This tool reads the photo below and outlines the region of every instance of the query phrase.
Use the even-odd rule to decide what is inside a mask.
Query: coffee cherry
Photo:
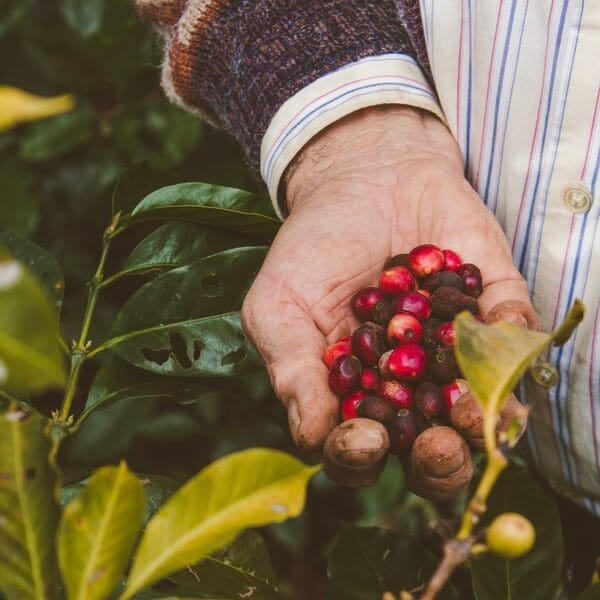
[[[333,363],[330,369],[328,380],[330,389],[338,395],[343,396],[359,388],[362,369],[359,359],[351,355],[344,355],[337,358]]]
[[[378,302],[382,301],[385,298],[383,293],[378,287],[368,287],[358,291],[352,298],[351,303],[352,311],[359,320],[363,322],[371,320],[372,312]]]
[[[519,557],[530,551],[534,544],[535,540],[535,530],[530,521],[523,516],[517,513],[504,513],[495,518],[487,529],[486,538],[487,545],[491,551],[505,558],[512,559]]]
[[[430,318],[423,322],[423,337],[421,341],[421,345],[425,348],[429,350],[437,348],[440,345],[437,339],[436,334],[437,329],[442,323],[441,319],[434,318]]]
[[[469,263],[463,263],[456,271],[463,281],[463,291],[465,294],[474,298],[480,296],[483,290],[482,278],[480,270],[477,266]]]
[[[386,327],[390,319],[393,314],[393,306],[392,302],[386,299],[383,299],[375,305],[371,311],[371,316],[370,321],[382,326]]]
[[[441,271],[428,277],[421,282],[421,287],[431,294],[440,287],[444,286],[449,287],[454,287],[462,291],[463,283],[463,279],[456,273],[449,271]]]
[[[405,344],[394,349],[389,359],[389,369],[392,374],[401,381],[413,381],[424,375],[427,365],[425,352],[422,347],[416,344]]]
[[[404,253],[402,254],[398,254],[391,257],[385,262],[384,266],[384,270],[394,267],[399,266],[409,267],[408,257],[409,257],[408,253]]]
[[[444,402],[445,412],[449,416],[452,408],[459,398],[464,394],[469,391],[469,387],[467,381],[459,378],[450,383],[443,386],[442,389],[442,394]]]
[[[416,289],[417,285],[415,278],[408,268],[403,266],[397,266],[384,270],[379,277],[379,287],[386,295],[393,296],[403,292]]]
[[[402,409],[397,412],[395,416],[389,419],[386,423],[390,439],[390,450],[395,453],[400,454],[408,452],[417,436],[417,424],[414,413],[406,409]]]
[[[409,409],[412,407],[413,397],[413,393],[410,387],[394,379],[381,379],[377,388],[377,396],[385,400],[395,409]]]
[[[431,313],[431,305],[429,300],[422,294],[416,291],[408,291],[398,295],[394,301],[393,309],[394,313],[399,313],[403,312],[411,314],[421,321],[424,321],[430,317]]]
[[[412,272],[418,277],[424,277],[442,270],[444,266],[445,261],[443,252],[436,246],[432,244],[425,244],[413,248],[409,253],[409,265]]]
[[[380,357],[387,348],[384,329],[380,326],[371,322],[366,322],[354,331],[352,335],[352,353],[366,366],[373,366],[377,365]]]
[[[454,251],[447,249],[442,250],[444,257],[444,269],[447,271],[455,271],[462,263],[460,258]]]
[[[342,421],[345,421],[354,418],[358,416],[357,410],[364,399],[368,396],[367,392],[360,390],[358,390],[343,398],[340,407],[340,414]]]
[[[414,405],[417,411],[423,415],[427,420],[437,417],[443,412],[444,406],[444,402],[441,389],[434,382],[426,381],[420,384],[416,389],[414,395]]]
[[[387,338],[391,345],[400,345],[408,343],[419,343],[423,335],[423,328],[419,320],[411,314],[405,313],[398,313],[390,319],[387,329]]]
[[[435,333],[435,337],[437,341],[441,344],[448,346],[454,346],[456,339],[454,325],[453,321],[449,321],[441,324],[436,328]]]
[[[456,361],[453,348],[448,346],[444,346],[428,351],[427,356],[427,368],[429,376],[435,381],[440,384],[446,384],[461,376],[460,369]]]
[[[381,377],[388,378],[392,377],[392,374],[389,368],[389,361],[393,350],[389,350],[382,354],[379,360],[378,365],[379,372]]]
[[[452,320],[456,315],[464,310],[468,310],[474,314],[479,314],[480,310],[477,301],[455,288],[446,286],[440,286],[433,294],[431,301],[431,314],[435,317],[447,321]]]
[[[395,415],[395,410],[390,403],[376,396],[368,396],[363,399],[358,408],[358,417],[368,418],[379,422],[384,423]]]
[[[328,368],[331,368],[332,364],[339,356],[351,354],[351,336],[347,336],[328,346],[323,353],[323,361]]]
[[[361,386],[363,390],[371,391],[376,390],[380,379],[379,374],[375,369],[371,368],[364,368],[361,375]]]

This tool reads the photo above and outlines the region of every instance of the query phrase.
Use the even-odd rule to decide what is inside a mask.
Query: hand
[[[305,450],[320,450],[338,421],[338,399],[327,387],[327,370],[321,358],[325,346],[352,332],[359,324],[350,311],[350,299],[358,289],[375,284],[386,258],[426,242],[455,250],[465,261],[480,265],[485,289],[479,300],[484,315],[500,302],[511,301],[508,318],[523,325],[534,326],[536,322],[525,282],[513,265],[508,243],[497,221],[465,179],[459,149],[446,127],[434,115],[409,107],[387,106],[362,110],[332,125],[304,148],[289,171],[286,196],[290,214],[282,226],[245,301],[242,312],[243,326],[265,361],[276,394],[287,408],[290,431],[296,443]],[[326,445],[324,458],[330,474],[348,486],[372,483],[384,465],[389,442],[384,428],[376,422],[363,420],[336,433],[337,438]],[[460,488],[457,475],[470,468],[470,454],[457,446],[454,462],[435,475],[443,487]],[[415,489],[428,467],[436,471],[431,460],[415,461],[409,475]],[[424,494],[435,497],[428,488]]]

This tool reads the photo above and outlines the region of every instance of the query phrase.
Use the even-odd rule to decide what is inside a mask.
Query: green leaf
[[[229,376],[259,368],[260,360],[242,331],[237,311],[241,308],[243,298],[259,269],[266,252],[266,247],[247,247],[228,250],[165,273],[144,285],[131,297],[116,317],[109,339],[101,347],[111,348],[124,360],[136,366],[157,373],[181,376]]]
[[[328,561],[328,597],[332,600],[370,600],[380,598],[385,591],[398,595],[401,590],[414,590],[425,585],[437,566],[437,559],[417,540],[404,535],[397,535],[385,529],[373,527],[363,528],[345,524],[340,531]],[[440,600],[457,599],[457,594],[451,584],[447,584],[438,596]]]
[[[62,13],[67,23],[73,30],[78,32],[83,37],[88,37],[98,32],[102,25],[105,6],[105,0],[62,0]]]
[[[474,592],[478,600],[504,600],[508,598],[534,600],[550,600],[561,597],[562,583],[563,546],[559,511],[553,497],[536,482],[533,474],[526,468],[512,465],[500,477],[492,492],[487,504],[488,509],[482,521],[484,526],[492,521],[494,517],[505,512],[517,512],[529,519],[534,526],[536,533],[536,540],[533,549],[522,557],[510,560],[491,554],[485,554],[470,560]]]
[[[118,584],[127,563],[142,522],[144,510],[144,496],[141,482],[127,468],[122,461],[119,467],[110,466],[101,468],[93,474],[80,494],[65,507],[59,528],[58,539],[59,565],[69,600],[100,600],[106,598]]]
[[[58,328],[54,309],[44,291],[32,275],[17,261],[0,256],[0,385],[17,393],[26,392],[38,392],[50,386],[62,386],[66,378],[65,367],[59,343]]]
[[[583,319],[583,304],[576,300],[565,321],[555,332],[548,334],[533,331],[502,321],[489,325],[484,325],[466,311],[462,313],[455,319],[456,337],[455,350],[458,364],[480,403],[491,413],[496,414],[500,411],[506,398],[514,388],[522,376],[539,354],[557,338],[562,344],[570,336],[574,328]]]
[[[146,400],[153,398],[167,398],[178,404],[187,404],[198,401],[210,400],[217,397],[221,399],[232,397],[243,402],[244,396],[232,389],[224,388],[224,382],[213,378],[204,382],[198,378],[166,377],[154,374],[135,367],[121,360],[117,357],[113,357],[100,368],[94,379],[87,398],[85,409],[71,429],[72,432],[76,431],[84,420],[93,412],[98,409],[124,399]]]
[[[6,247],[15,258],[29,269],[38,279],[50,298],[54,301],[57,313],[59,313],[62,305],[64,292],[64,281],[61,269],[56,259],[43,248],[31,241],[8,232],[2,232],[0,235],[0,245]]]
[[[274,214],[269,201],[265,198],[249,192],[203,183],[192,182],[173,185],[159,189],[145,197],[132,212],[130,221],[135,222],[151,220],[181,220],[218,227],[250,235],[267,242],[272,241],[281,223]]]
[[[225,600],[238,600],[245,597],[255,600],[271,600],[278,597],[275,576],[270,561],[266,545],[262,537],[254,531],[244,531],[232,545],[220,552],[212,554],[200,563],[167,577],[165,582],[161,585],[161,589],[174,595],[188,595],[207,598],[217,598]]]
[[[171,573],[198,562],[209,554],[227,545],[246,528],[282,521],[300,514],[304,506],[306,486],[309,480],[320,468],[307,466],[287,454],[273,450],[255,448],[232,454],[214,462],[185,484],[162,508],[149,523],[134,559],[126,591],[122,598],[130,598],[137,592]]]
[[[600,597],[600,583],[594,583],[585,589],[581,594],[577,596],[577,600],[598,600]]]
[[[14,408],[0,415],[0,590],[8,599],[29,600],[46,600],[55,598],[57,594],[56,562],[54,538],[58,517],[58,508],[55,497],[56,476],[49,462],[51,444],[46,432],[47,420],[37,413],[26,413],[20,409]]]
[[[118,212],[125,214],[130,213],[137,204],[146,196],[156,189],[173,184],[177,181],[177,174],[169,170],[152,166],[147,161],[143,161],[132,165],[121,172],[113,191],[112,198],[112,212],[113,216]]]
[[[146,237],[136,246],[127,259],[121,271],[110,277],[107,281],[114,281],[124,276],[131,276],[142,275],[153,271],[158,273],[191,263],[199,259],[229,248],[237,246],[252,245],[252,240],[239,234],[192,224],[190,223],[174,222],[163,225]]]
[[[39,198],[31,189],[33,177],[33,173],[22,165],[4,164],[0,166],[0,183],[1,195],[0,228],[25,236],[32,234],[38,226],[40,217]]]
[[[89,139],[93,133],[94,119],[93,113],[89,109],[80,108],[69,113],[39,122],[31,126],[21,140],[19,148],[19,155],[23,160],[35,162],[47,161],[58,157],[73,149]]]

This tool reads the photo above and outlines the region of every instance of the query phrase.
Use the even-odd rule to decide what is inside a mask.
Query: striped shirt
[[[575,297],[584,300],[588,313],[573,338],[562,347],[551,349],[543,359],[556,368],[559,381],[548,389],[529,377],[523,379],[522,399],[532,406],[528,438],[534,460],[554,488],[600,516],[600,234],[600,205],[598,174],[600,167],[600,0],[448,0],[444,2],[421,0],[420,5],[427,50],[436,90],[432,89],[416,62],[408,55],[396,53],[365,58],[321,77],[288,99],[273,116],[261,144],[261,171],[274,200],[284,170],[301,147],[323,128],[353,111],[378,104],[398,103],[416,106],[435,113],[446,122],[462,150],[467,178],[499,220],[512,247],[514,262],[528,282],[533,302],[545,330],[551,330],[564,318]]]

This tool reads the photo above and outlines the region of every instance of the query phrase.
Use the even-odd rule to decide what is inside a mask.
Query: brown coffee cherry
[[[358,414],[357,416],[374,420],[379,422],[384,423],[395,415],[396,411],[390,403],[382,399],[375,396],[366,396],[360,404],[358,408]]]
[[[460,369],[456,361],[453,348],[448,346],[444,346],[427,351],[427,371],[429,377],[439,384],[446,384],[461,376]]]
[[[440,286],[433,294],[431,301],[431,314],[435,317],[447,321],[453,320],[456,315],[464,310],[467,310],[476,315],[481,313],[477,301],[473,298],[464,294],[455,287]]]

